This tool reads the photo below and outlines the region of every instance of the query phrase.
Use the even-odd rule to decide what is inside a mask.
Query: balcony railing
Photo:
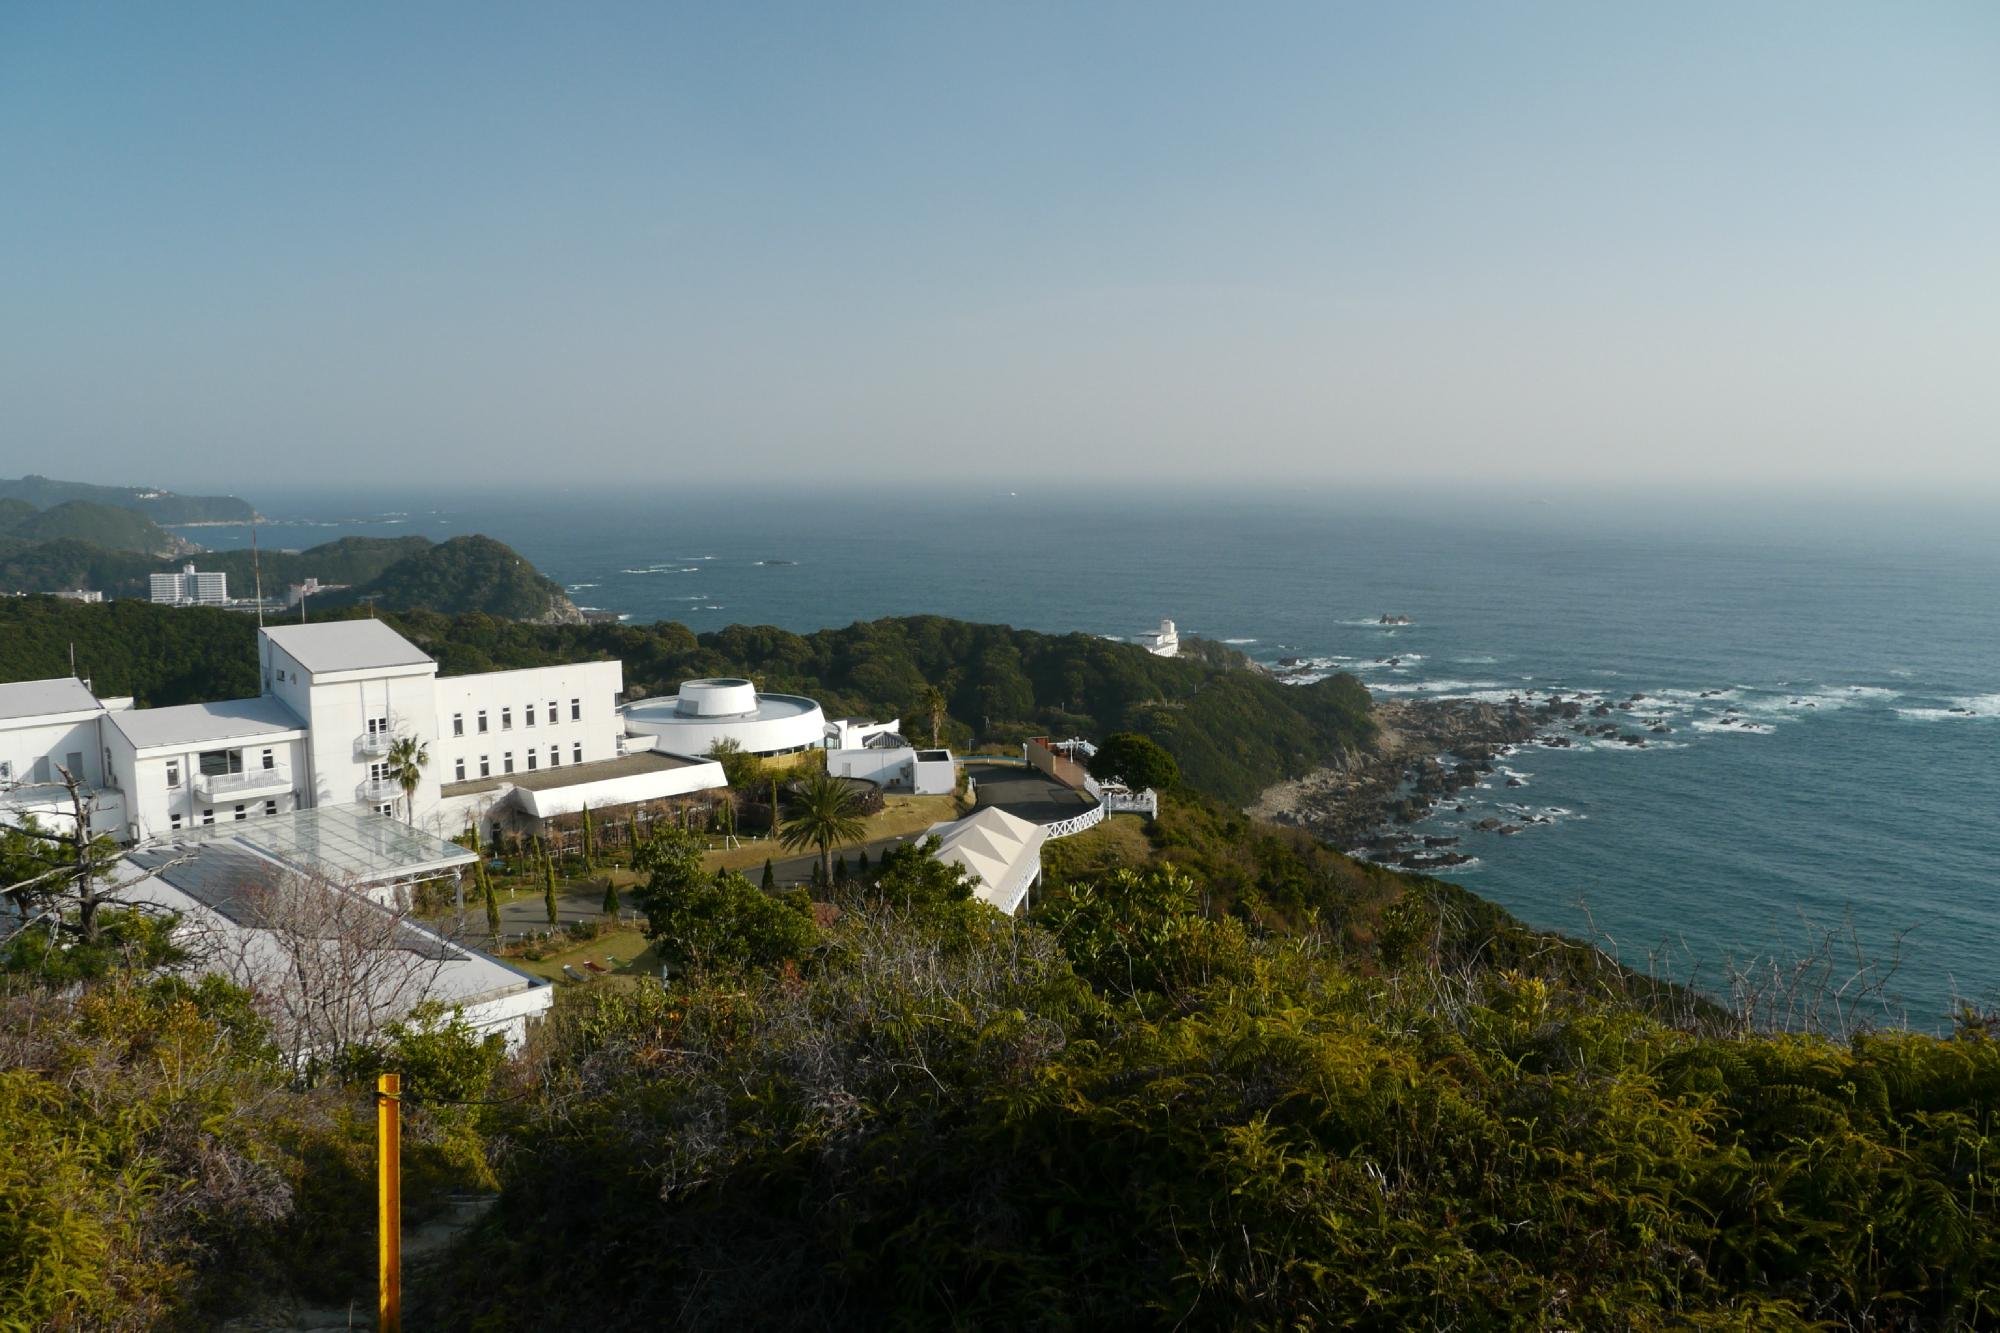
[[[379,756],[387,754],[394,744],[394,737],[390,732],[377,731],[364,733],[356,739],[356,751],[361,755]]]
[[[193,790],[199,798],[211,801],[243,798],[291,791],[291,780],[288,768],[283,765],[269,768],[259,768],[236,772],[213,774],[196,773],[193,777]]]
[[[401,786],[391,778],[366,779],[357,787],[357,799],[362,803],[377,804],[398,799],[403,795]]]

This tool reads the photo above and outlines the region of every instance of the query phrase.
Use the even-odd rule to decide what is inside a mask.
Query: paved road
[[[976,783],[977,807],[995,806],[1034,823],[1047,824],[1070,818],[1091,808],[1096,803],[1090,796],[1046,777],[1037,770],[1027,767],[970,762],[965,765],[966,775]]]

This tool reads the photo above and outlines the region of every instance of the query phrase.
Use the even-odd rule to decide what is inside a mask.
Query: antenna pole
[[[253,572],[257,605],[257,619],[260,630],[264,627],[263,612],[264,608],[261,581],[261,567],[256,522],[252,521],[251,528],[253,563]]]

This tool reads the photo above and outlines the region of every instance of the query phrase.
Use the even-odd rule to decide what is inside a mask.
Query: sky
[[[1045,487],[1126,482],[1319,488],[1436,484],[2000,490],[2000,4],[1352,4],[87,4],[0,4],[0,471],[201,488],[609,485],[640,488],[750,480],[881,485],[993,479]]]

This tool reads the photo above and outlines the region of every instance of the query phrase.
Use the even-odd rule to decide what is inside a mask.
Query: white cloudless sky
[[[1243,486],[1385,481],[1870,487],[2000,491],[2000,6],[1848,4],[173,5],[0,5],[0,476],[32,471],[179,486],[665,484],[679,477],[1147,479]]]

